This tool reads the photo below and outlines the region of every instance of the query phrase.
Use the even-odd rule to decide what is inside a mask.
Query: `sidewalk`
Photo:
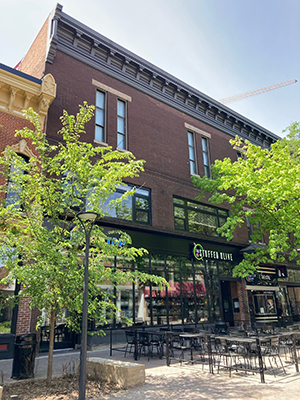
[[[298,400],[300,396],[300,374],[296,374],[294,366],[287,367],[287,375],[275,377],[271,375],[266,376],[266,384],[261,384],[259,375],[246,375],[233,373],[230,379],[228,373],[223,371],[219,374],[209,374],[206,369],[203,370],[201,365],[175,364],[167,368],[165,359],[153,358],[148,362],[146,357],[135,361],[130,354],[125,360],[144,364],[146,368],[146,385],[92,400],[111,400],[115,399],[130,400],[180,400],[185,399],[200,400],[240,400],[244,399],[255,400]],[[64,369],[69,368],[69,373],[78,364],[80,352],[73,350],[55,351],[53,366],[53,376],[61,376]],[[42,353],[36,358],[35,367],[35,379],[46,378],[48,355]],[[0,370],[4,383],[17,382],[10,378],[12,370],[12,360],[0,360]],[[88,351],[88,357],[110,358],[108,348]],[[124,353],[114,351],[112,358],[120,360],[124,359]]]

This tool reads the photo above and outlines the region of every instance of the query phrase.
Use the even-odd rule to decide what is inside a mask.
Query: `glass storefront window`
[[[209,319],[212,321],[216,321],[220,320],[221,316],[220,307],[220,298],[219,283],[219,279],[217,265],[216,261],[212,260],[206,260],[206,269],[207,273],[206,278],[206,286],[208,295],[209,313]]]
[[[288,291],[291,307],[291,309],[292,315],[297,316],[295,315],[300,315],[300,287],[288,287]]]
[[[195,271],[195,279],[196,301],[196,314],[198,323],[208,321],[208,311],[207,296],[207,292],[205,283],[205,279],[204,272],[205,268],[204,264],[200,263],[195,263],[194,267]]]
[[[169,318],[169,324],[177,324],[182,322],[182,306],[181,299],[180,282],[179,261],[178,257],[168,256],[166,259],[166,267],[167,273],[166,277],[170,286],[167,290],[167,304],[169,312],[168,314]]]
[[[157,286],[152,286],[152,299],[152,305],[151,303],[152,311],[152,319],[151,324],[156,325],[167,324],[167,318],[166,295],[166,289],[164,286],[162,290]],[[151,274],[163,277],[165,277],[165,257],[161,255],[151,255]]]
[[[277,314],[277,311],[275,297],[274,293],[258,293],[254,295],[254,302],[255,312],[257,315],[264,314]]]
[[[294,270],[294,282],[300,282],[300,270]]]
[[[123,325],[128,323],[128,319],[133,320],[135,302],[133,296],[133,282],[127,282],[123,284],[118,286],[116,293],[116,305],[117,309],[116,322]],[[123,257],[117,257],[117,268],[123,270],[129,270],[133,269],[133,263],[131,259]]]
[[[231,275],[231,263],[219,260],[192,261],[186,257],[169,256],[158,254],[151,254],[146,256],[137,258],[134,264],[130,258],[121,258],[107,260],[107,265],[122,270],[134,268],[139,271],[166,278],[170,287],[160,287],[150,282],[124,282],[116,289],[111,285],[100,285],[103,289],[110,291],[112,300],[117,308],[115,319],[116,324],[125,326],[131,323],[143,323],[149,325],[192,324],[209,321],[213,322],[221,320],[220,293],[219,275]],[[113,324],[114,320],[107,315],[108,324]]]
[[[195,323],[195,300],[193,274],[193,269],[192,262],[188,259],[182,257],[180,265],[181,269],[182,285],[182,291],[183,319],[184,323]]]
[[[150,294],[151,293],[150,288],[150,282],[136,282],[135,289],[135,323],[143,323],[150,324],[151,322]],[[139,257],[135,262],[135,269],[141,272],[145,273],[149,273],[149,259],[148,255],[143,257]]]
[[[286,288],[280,287],[278,292],[276,292],[276,296],[277,312],[279,317],[286,317],[290,315],[290,313],[287,298]]]
[[[222,276],[232,276],[232,267],[230,262],[219,261],[218,265],[219,271],[219,275]]]

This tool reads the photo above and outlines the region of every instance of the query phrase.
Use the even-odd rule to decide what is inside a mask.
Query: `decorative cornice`
[[[52,74],[47,74],[42,80],[34,79],[30,76],[25,74],[21,74],[17,71],[6,66],[0,65],[0,111],[8,113],[25,119],[23,111],[31,106],[40,116],[40,121],[42,128],[44,125],[45,117],[48,111],[50,105],[56,96],[56,84]]]
[[[117,44],[66,14],[62,10],[62,6],[58,4],[56,10],[53,14],[52,25],[55,29],[49,44],[49,50],[46,56],[46,61],[52,63],[56,52],[58,50],[139,90],[183,112],[224,132],[233,137],[237,135],[258,145],[266,147],[281,138],[276,135],[194,88],[190,86]]]

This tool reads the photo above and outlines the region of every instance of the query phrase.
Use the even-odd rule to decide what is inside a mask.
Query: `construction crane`
[[[236,101],[246,98],[263,93],[280,88],[289,85],[293,84],[297,82],[297,80],[293,79],[295,80],[291,80],[280,83],[270,86],[241,94],[233,96],[219,100],[220,103],[225,104]]]

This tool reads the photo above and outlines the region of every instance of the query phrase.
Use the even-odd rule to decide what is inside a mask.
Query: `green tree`
[[[250,254],[245,254],[242,262],[234,268],[234,275],[244,277],[258,269],[260,263],[271,263],[291,261],[300,265],[299,249],[300,245],[300,123],[294,123],[286,130],[287,136],[271,145],[270,148],[262,148],[251,143],[247,140],[243,141],[237,137],[231,141],[232,147],[241,149],[242,157],[235,161],[228,158],[221,160],[216,160],[212,168],[212,179],[192,177],[193,184],[201,189],[201,195],[196,199],[201,200],[205,194],[210,194],[209,201],[214,204],[230,204],[230,215],[225,224],[218,231],[230,241],[233,237],[235,229],[246,223],[247,218],[255,229],[251,238],[253,243],[259,243],[263,235],[266,239],[266,245],[256,246],[256,251]]]
[[[68,309],[67,325],[73,329],[79,331],[82,309],[83,287],[83,263],[85,247],[84,233],[76,216],[81,211],[88,210],[98,212],[100,220],[109,205],[110,197],[123,182],[124,178],[137,176],[143,169],[143,161],[135,159],[132,153],[113,151],[108,147],[102,147],[83,142],[85,125],[92,118],[94,107],[83,103],[76,117],[64,112],[61,118],[62,128],[58,133],[58,144],[50,145],[40,127],[38,115],[31,109],[25,113],[34,126],[35,130],[24,128],[15,134],[33,143],[35,155],[27,162],[8,146],[0,160],[1,172],[6,180],[0,187],[2,197],[0,211],[1,253],[9,275],[2,282],[15,279],[22,285],[20,296],[29,296],[31,306],[47,312],[50,320],[50,336],[47,381],[51,382],[55,322],[64,309]],[[138,256],[145,254],[147,250],[134,248],[128,235],[123,232],[112,232],[126,244],[120,247],[117,242],[113,245],[108,243],[108,237],[97,224],[92,230],[89,266],[89,319],[96,319],[104,324],[107,318],[117,311],[112,300],[111,294],[100,288],[99,284],[119,285],[138,280],[142,282],[151,280],[159,285],[163,283],[163,279],[135,271],[128,271],[114,268],[110,261],[115,256],[134,260]],[[134,189],[121,196],[125,199],[134,193]],[[21,265],[18,257],[22,258]]]

